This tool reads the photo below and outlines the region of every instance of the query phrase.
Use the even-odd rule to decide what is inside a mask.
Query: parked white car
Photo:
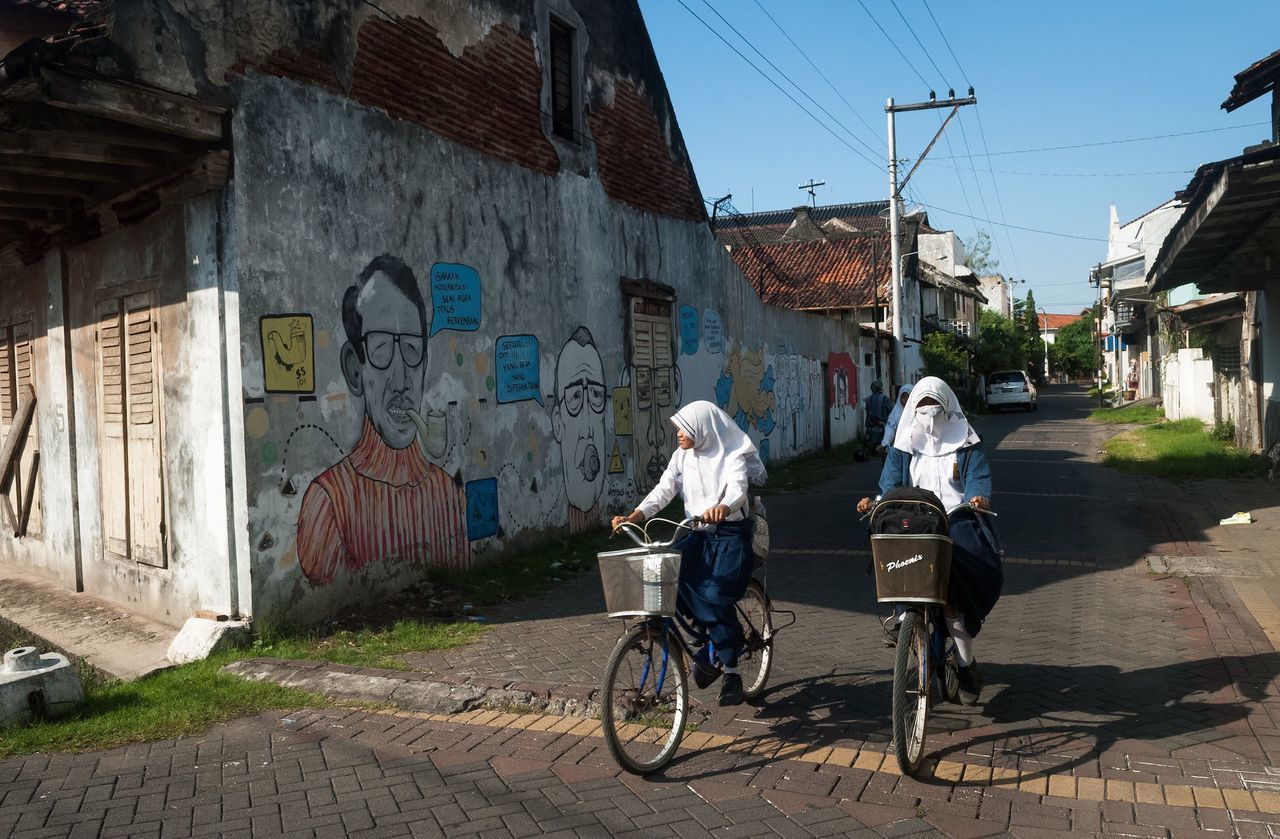
[[[1015,405],[1029,411],[1037,409],[1037,389],[1025,372],[1020,370],[1005,370],[991,373],[987,376],[985,394],[987,404],[993,408],[1002,408]]]

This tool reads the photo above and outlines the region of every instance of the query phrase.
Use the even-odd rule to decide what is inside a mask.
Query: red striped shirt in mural
[[[469,559],[464,492],[443,470],[427,461],[416,443],[398,451],[382,441],[371,422],[366,417],[359,442],[350,454],[316,478],[309,486],[303,500],[297,531],[298,558],[304,575],[315,584],[331,582],[340,570],[354,572],[374,561],[396,561],[435,566],[466,567]]]

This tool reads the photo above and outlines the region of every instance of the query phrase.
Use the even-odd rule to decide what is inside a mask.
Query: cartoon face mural
[[[306,489],[298,522],[298,558],[304,575],[314,583],[328,583],[341,571],[355,572],[371,562],[386,560],[437,565],[465,565],[469,555],[465,500],[461,487],[442,470],[427,461],[417,441],[427,360],[426,335],[430,321],[425,300],[413,272],[403,261],[389,254],[372,259],[345,293],[341,316],[347,339],[340,352],[342,375],[351,394],[364,402],[360,438],[348,454],[317,477]]]
[[[562,348],[556,367],[555,404],[552,414],[553,434],[560,446],[568,503],[574,509],[585,512],[592,510],[600,497],[604,482],[605,406],[606,391],[602,361],[589,329],[579,326]]]
[[[724,370],[717,385],[717,402],[737,423],[744,431],[753,426],[766,435],[770,434],[775,426],[774,412],[777,406],[774,377],[766,366],[763,350],[751,351],[736,347],[726,356]]]

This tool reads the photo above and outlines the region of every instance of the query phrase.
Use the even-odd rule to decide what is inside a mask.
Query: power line
[[[1065,150],[1140,142],[1226,131],[1269,125],[1268,121],[1240,125],[1188,131],[1141,137],[1119,139],[1049,147],[1008,150],[988,153],[987,157]]]
[[[809,94],[806,90],[796,83],[757,47],[721,13],[711,4],[710,0],[702,0],[703,4],[714,14],[753,51],[758,55],[777,73],[803,96],[851,137],[873,154],[879,154],[878,150],[868,144],[845,125]]]
[[[917,203],[934,210],[998,226],[1046,235],[1086,241],[1108,242],[1108,239],[1097,237],[1084,236],[996,222],[990,219],[967,215],[967,214],[919,201],[913,203]]]
[[[1195,169],[1181,170],[1165,170],[1130,172],[1106,172],[1100,173],[1078,172],[1044,172],[996,169],[975,169],[974,171],[984,173],[996,173],[1010,175],[1042,177],[1085,177],[1100,178],[1153,176],[1194,173]],[[926,164],[941,163],[941,157],[938,161],[926,160]]]
[[[838,134],[829,126],[810,111],[771,77],[739,50],[682,0],[676,1],[699,22],[787,98],[834,137],[840,143],[879,171],[882,167]]]
[[[940,69],[905,16],[901,11],[896,0],[890,0],[891,4],[926,57],[944,84],[948,84],[945,74]]]
[[[806,52],[789,34],[768,11],[759,0],[753,0],[755,4],[801,55],[805,60],[818,74],[850,111],[874,137],[879,137],[877,130],[871,126],[846,98],[823,71],[812,60]]]
[[[931,89],[931,85],[919,71],[884,28],[867,7],[862,0],[857,0],[860,6],[893,47],[908,66],[922,82],[926,87]]]
[[[928,4],[927,0],[922,0],[925,8],[942,38],[945,45],[950,53],[952,58],[960,72],[967,86],[971,84],[965,72],[956,55],[932,11]]]

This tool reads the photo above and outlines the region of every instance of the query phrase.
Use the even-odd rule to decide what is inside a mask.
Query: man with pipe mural
[[[385,254],[370,261],[343,297],[342,318],[347,340],[340,353],[342,371],[350,393],[363,400],[364,414],[360,439],[348,455],[317,477],[305,492],[297,530],[298,557],[303,573],[312,583],[330,583],[340,571],[355,572],[374,561],[395,561],[426,565],[465,566],[469,555],[464,491],[441,469],[427,461],[417,441],[418,429],[415,419],[424,392],[429,322],[425,300],[412,270],[399,258]]]
[[[570,530],[579,531],[599,524],[601,520],[598,503],[604,484],[604,462],[606,390],[602,360],[590,331],[579,325],[562,349],[556,365],[556,401],[552,414],[553,434],[560,447],[567,494]]]

